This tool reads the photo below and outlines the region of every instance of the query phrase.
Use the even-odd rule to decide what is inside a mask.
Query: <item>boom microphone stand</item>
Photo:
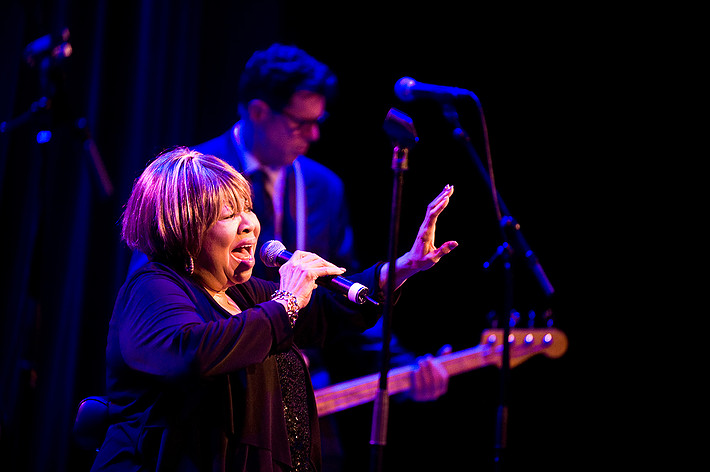
[[[497,417],[496,436],[496,468],[501,471],[506,445],[508,410],[508,379],[510,367],[510,353],[509,338],[513,295],[512,259],[513,254],[522,254],[546,296],[552,296],[554,290],[537,259],[522,235],[520,227],[511,215],[496,189],[493,175],[487,127],[484,114],[478,98],[473,92],[459,88],[420,83],[409,77],[404,77],[395,84],[395,93],[403,102],[419,98],[428,98],[437,100],[442,104],[444,115],[454,128],[454,137],[463,143],[478,171],[491,193],[503,241],[491,260],[484,264],[485,269],[494,260],[502,256],[504,271],[504,291],[503,310],[499,317],[503,330],[500,400]],[[488,163],[488,173],[485,169],[468,136],[461,126],[456,109],[453,104],[457,100],[474,100],[479,112]]]
[[[393,294],[395,290],[395,265],[397,257],[397,244],[399,236],[399,226],[401,210],[402,190],[404,173],[408,168],[408,157],[409,149],[418,141],[412,119],[400,111],[393,108],[388,112],[384,125],[384,129],[391,139],[393,144],[392,168],[394,175],[390,223],[390,235],[388,253],[388,259],[389,263],[385,296],[383,319],[383,332],[382,361],[378,389],[375,399],[373,413],[370,443],[371,447],[371,457],[370,470],[374,472],[383,470],[383,455],[386,442],[389,407],[388,381],[391,335],[391,316],[393,304]]]
[[[490,155],[485,117],[477,97],[471,93],[471,97],[477,105],[484,133],[487,157],[489,161],[489,170],[487,171],[470,140],[469,136],[461,126],[456,109],[451,103],[443,103],[444,116],[450,122],[454,129],[453,133],[455,138],[463,143],[480,175],[491,192],[503,241],[494,258],[501,256],[504,270],[504,291],[503,310],[499,317],[499,323],[503,329],[502,362],[500,374],[500,397],[496,420],[495,457],[496,470],[503,470],[507,441],[508,407],[508,392],[510,369],[510,346],[508,341],[510,334],[510,316],[513,300],[513,280],[512,263],[514,254],[522,254],[545,295],[549,297],[554,293],[554,289],[533,252],[520,231],[520,226],[511,215],[501,196],[497,191],[490,166]]]
[[[72,132],[80,140],[89,160],[90,167],[99,184],[102,197],[112,197],[114,188],[97,146],[92,136],[87,119],[76,115],[74,109],[69,104],[66,94],[63,75],[60,71],[60,66],[71,57],[73,50],[70,41],[70,32],[68,28],[64,28],[53,34],[48,34],[32,41],[24,48],[23,57],[28,66],[37,70],[41,96],[29,106],[28,110],[13,118],[0,122],[0,136],[9,133],[30,123],[48,127],[39,132],[36,139],[38,144],[46,144],[52,139],[52,133],[48,125],[57,126],[69,120],[73,121]],[[43,155],[47,152],[43,146]]]

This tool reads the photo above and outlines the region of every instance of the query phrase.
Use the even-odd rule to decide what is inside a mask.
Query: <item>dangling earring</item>
[[[188,274],[189,275],[193,275],[194,271],[194,261],[191,255],[188,255],[188,259],[185,265],[185,269]]]

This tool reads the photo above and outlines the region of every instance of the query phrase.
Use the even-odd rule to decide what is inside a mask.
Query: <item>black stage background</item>
[[[522,313],[552,311],[556,325],[569,336],[569,351],[560,359],[535,358],[512,370],[509,435],[509,470],[572,470],[604,463],[627,448],[623,418],[601,415],[621,392],[600,354],[616,341],[599,338],[614,321],[618,308],[601,300],[617,295],[603,276],[605,257],[600,242],[617,231],[615,172],[608,172],[611,130],[599,110],[608,99],[604,88],[631,59],[626,54],[626,19],[592,7],[499,6],[466,2],[396,3],[365,1],[347,3],[278,1],[218,2],[9,1],[3,6],[0,121],[18,116],[43,94],[41,79],[56,87],[52,109],[0,138],[3,232],[7,280],[2,285],[2,470],[88,470],[92,455],[75,447],[70,435],[76,404],[85,396],[103,393],[103,350],[113,300],[127,269],[128,251],[119,241],[117,220],[134,180],[157,151],[176,144],[193,145],[223,132],[236,121],[237,77],[250,53],[275,41],[296,44],[331,66],[340,79],[340,94],[310,155],[335,170],[346,182],[360,260],[367,264],[386,257],[392,177],[391,146],[381,127],[389,107],[397,107],[413,117],[420,138],[405,176],[401,248],[411,243],[427,204],[448,182],[457,188],[451,204],[439,221],[437,240],[457,239],[461,246],[434,269],[411,280],[395,313],[395,328],[406,345],[422,355],[450,342],[456,351],[477,344],[490,312],[502,304],[500,271],[483,272],[482,266],[500,243],[491,198],[435,102],[399,103],[392,90],[399,77],[474,90],[487,115],[495,174],[499,190],[558,293],[546,300],[524,266],[516,264],[514,307]],[[452,378],[449,393],[438,402],[419,406],[410,417],[390,426],[390,455],[417,470],[469,469],[490,471],[499,375],[492,366]],[[68,26],[74,55],[46,72],[24,65],[21,51],[29,41]],[[101,183],[75,122],[84,116],[113,187],[111,195]],[[483,157],[481,126],[473,106],[464,102],[457,105],[463,122]],[[41,128],[54,131],[51,142],[37,145],[34,137]],[[628,454],[622,460],[639,461],[638,455]]]

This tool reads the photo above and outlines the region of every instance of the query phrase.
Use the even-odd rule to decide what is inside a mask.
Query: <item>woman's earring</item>
[[[186,271],[189,275],[193,275],[194,271],[194,261],[191,255],[188,255],[188,260],[185,265],[185,269]]]

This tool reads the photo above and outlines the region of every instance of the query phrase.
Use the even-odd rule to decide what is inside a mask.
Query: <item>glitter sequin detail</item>
[[[311,433],[307,403],[306,382],[307,380],[303,363],[298,354],[292,349],[287,352],[276,355],[282,396],[282,400],[293,466],[293,471],[298,472],[311,471],[310,452]]]

